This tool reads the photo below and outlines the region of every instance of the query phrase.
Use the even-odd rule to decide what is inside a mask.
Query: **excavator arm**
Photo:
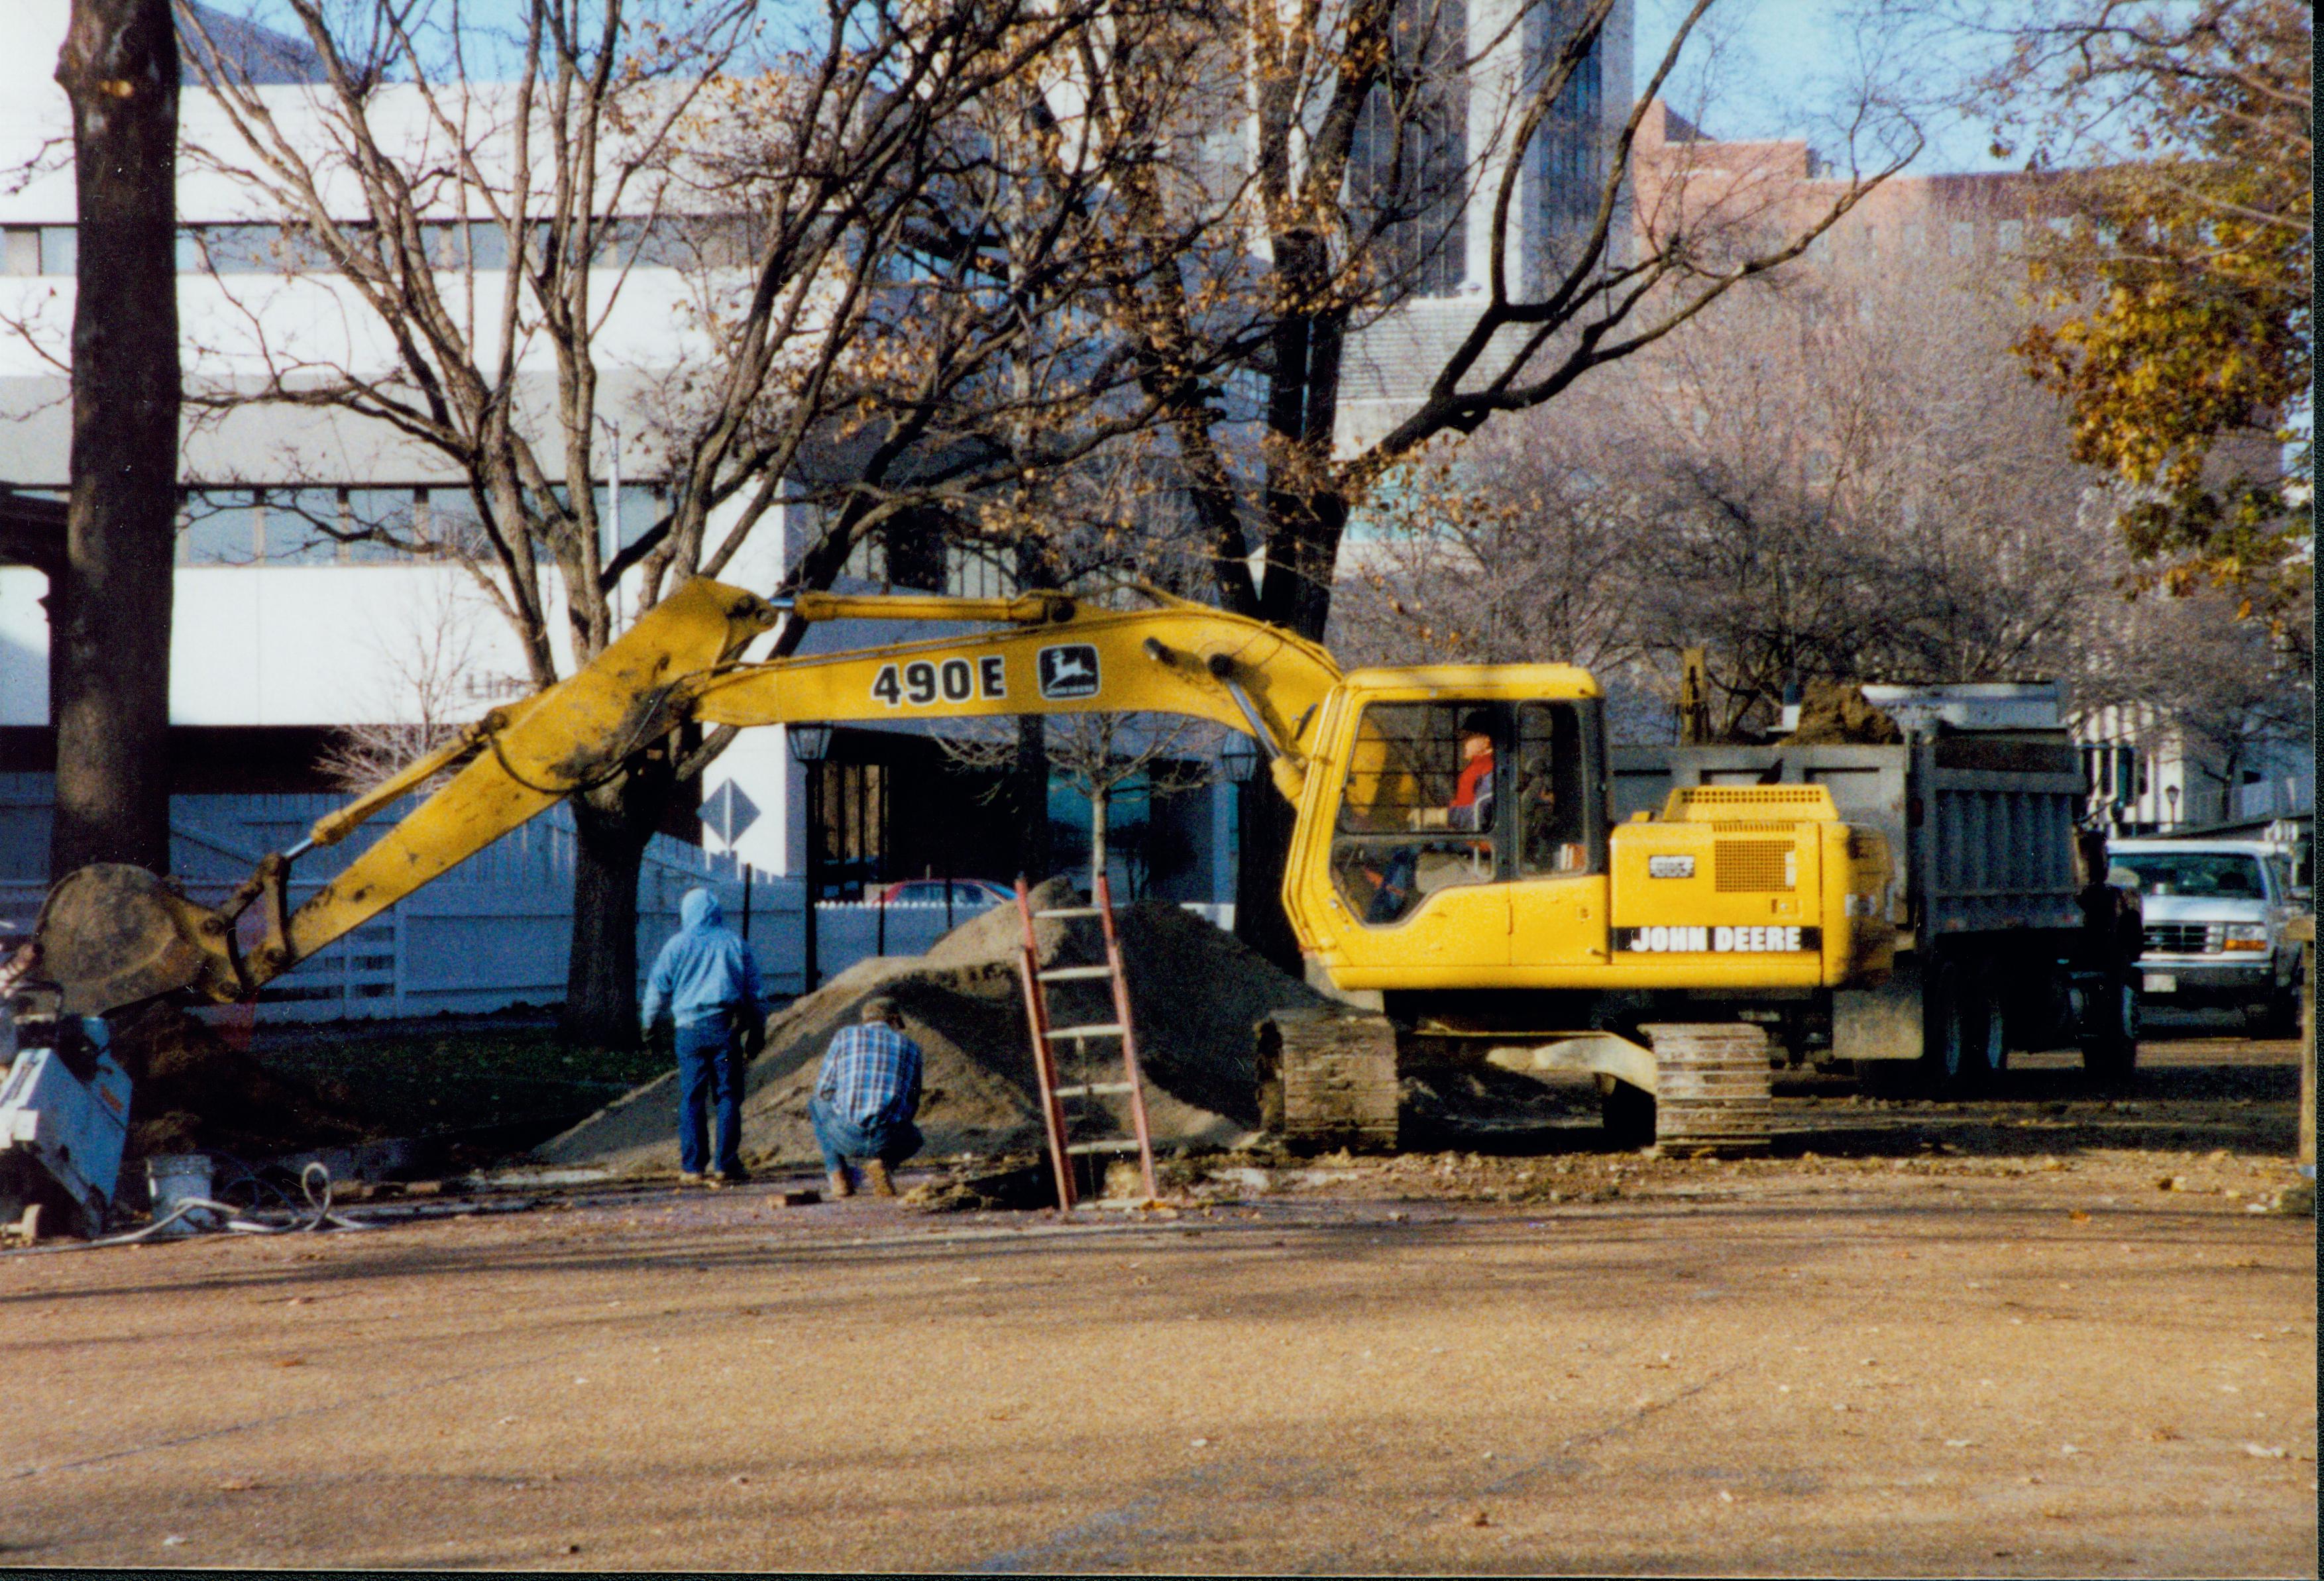
[[[1153,610],[1094,611],[1055,593],[1007,600],[807,593],[781,602],[700,578],[665,599],[587,666],[559,685],[487,715],[449,745],[318,822],[300,845],[270,857],[215,911],[140,868],[102,864],[69,874],[50,894],[38,924],[42,974],[61,986],[69,1013],[94,1014],[183,988],[221,1003],[245,997],[567,795],[601,785],[640,753],[659,749],[684,722],[748,727],[794,722],[959,720],[1024,713],[1160,712],[1201,717],[1254,735],[1268,755],[1275,784],[1296,802],[1304,783],[1308,728],[1341,674],[1324,649],[1261,622],[1156,593]],[[751,662],[742,654],[786,616],[805,620],[865,619],[1007,622],[999,630],[835,654]],[[293,912],[286,905],[290,864],[308,849],[336,843],[408,791],[465,758],[452,777]]]

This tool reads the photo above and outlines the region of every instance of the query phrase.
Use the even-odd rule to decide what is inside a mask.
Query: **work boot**
[[[853,1186],[846,1172],[843,1169],[830,1172],[827,1177],[827,1193],[834,1200],[848,1198],[853,1194]]]
[[[897,1194],[885,1163],[876,1157],[864,1162],[863,1171],[872,1194],[884,1198],[892,1198]]]
[[[713,1183],[727,1187],[735,1187],[746,1184],[750,1178],[746,1170],[737,1168],[717,1172]]]
[[[678,1178],[678,1182],[681,1188],[688,1188],[698,1187],[704,1184],[705,1177],[700,1172],[681,1172]]]

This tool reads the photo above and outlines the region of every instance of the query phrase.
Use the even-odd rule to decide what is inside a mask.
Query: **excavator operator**
[[[1477,832],[1489,831],[1492,825],[1495,795],[1493,718],[1485,709],[1472,709],[1461,717],[1456,731],[1461,768],[1451,801],[1443,808],[1415,808],[1412,816],[1416,829],[1441,828]],[[1407,846],[1389,854],[1378,876],[1378,886],[1366,909],[1366,923],[1379,924],[1396,921],[1409,909],[1415,898],[1419,851]]]
[[[1492,815],[1495,758],[1490,716],[1483,710],[1473,710],[1462,717],[1459,726],[1459,751],[1462,766],[1456,785],[1455,793],[1447,808],[1447,826],[1458,829],[1480,830],[1489,828]]]

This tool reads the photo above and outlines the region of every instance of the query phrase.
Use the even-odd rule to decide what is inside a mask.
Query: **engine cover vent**
[[[1713,841],[1714,890],[1723,893],[1790,891],[1796,887],[1795,847],[1787,840],[1720,840]]]

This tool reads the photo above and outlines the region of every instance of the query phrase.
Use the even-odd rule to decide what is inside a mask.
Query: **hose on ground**
[[[194,1213],[218,1215],[216,1224],[195,1221],[189,1227],[196,1232],[275,1235],[365,1229],[372,1227],[333,1212],[332,1181],[327,1165],[312,1161],[301,1171],[300,1184],[307,1200],[307,1209],[291,1209],[291,1222],[279,1223],[253,1217],[257,1211],[207,1198],[180,1200],[170,1213],[133,1231],[91,1240],[29,1246],[0,1252],[0,1256],[14,1256],[98,1249],[140,1243]]]

